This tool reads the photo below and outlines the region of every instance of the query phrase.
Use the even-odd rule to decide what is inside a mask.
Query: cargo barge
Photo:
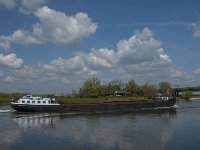
[[[76,112],[76,111],[80,112],[101,111],[121,111],[125,110],[144,109],[163,108],[167,108],[172,107],[176,104],[176,99],[172,97],[160,97],[150,100],[134,100],[136,101],[130,100],[117,100],[107,101],[100,103],[81,103],[75,104],[77,103],[65,104],[58,103],[54,100],[56,99],[48,98],[44,98],[37,96],[28,95],[11,102],[11,106],[14,110],[18,111],[29,112]]]

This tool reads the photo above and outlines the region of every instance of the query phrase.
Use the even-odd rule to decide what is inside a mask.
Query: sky
[[[200,1],[198,0],[91,0],[36,0],[32,1],[28,0],[0,0],[0,92],[17,92],[40,93],[65,93],[77,90],[82,86],[85,80],[93,78],[100,78],[102,85],[114,80],[120,80],[125,83],[132,79],[138,84],[141,85],[147,82],[154,84],[165,81],[170,83],[172,87],[200,86]]]

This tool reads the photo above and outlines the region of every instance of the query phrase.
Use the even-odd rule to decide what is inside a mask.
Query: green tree
[[[101,91],[101,89],[100,80],[96,78],[91,78],[93,79],[89,79],[85,81],[83,85],[79,90],[79,95],[82,97],[87,97],[91,98],[98,97],[100,95]]]
[[[152,98],[156,96],[157,94],[157,89],[155,85],[152,85],[148,83],[146,83],[142,86],[141,87],[141,91],[143,95],[144,96],[151,99]]]
[[[107,85],[102,85],[101,88],[101,96],[108,96],[109,94],[108,90]]]
[[[122,88],[122,82],[119,80],[114,80],[110,81],[106,86],[106,90],[107,88],[108,95],[113,95],[116,91],[120,91]]]
[[[112,87],[113,85],[114,92],[117,91],[123,90],[122,89],[122,81],[120,80],[113,80],[112,82],[111,80]]]
[[[113,87],[112,83],[108,83],[107,86],[107,90],[109,94],[109,95],[113,95],[114,93],[114,85]]]
[[[159,92],[165,95],[166,96],[172,95],[171,94],[171,86],[169,82],[160,82],[159,85]]]
[[[183,93],[182,91],[182,96],[181,97],[186,100],[190,100],[190,99],[192,96],[192,92],[190,91],[184,91]]]
[[[129,80],[126,86],[126,92],[129,94],[127,95],[136,96],[139,94],[139,87],[134,80]]]

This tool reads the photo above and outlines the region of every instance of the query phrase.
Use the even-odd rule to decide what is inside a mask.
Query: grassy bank
[[[58,102],[62,102],[66,104],[73,103],[100,103],[110,100],[108,101],[117,100],[143,100],[146,98],[142,97],[128,97],[122,96],[124,97],[110,96],[103,97],[93,98],[83,98],[77,97],[61,96],[55,96],[56,101]],[[0,104],[10,104],[11,100],[13,96],[9,95],[7,95],[3,97],[0,97]],[[16,96],[19,97],[21,96]]]
[[[179,101],[189,101],[196,100],[200,100],[200,96],[193,96],[188,99],[184,99],[183,97],[176,97],[176,100]]]
[[[26,93],[0,93],[0,104],[9,104],[10,103],[12,98],[16,98],[21,97],[24,95],[28,94]]]
[[[105,97],[91,98],[70,98],[60,97],[56,97],[56,101],[58,102],[62,102],[66,104],[73,103],[101,103],[106,101],[119,100],[143,100],[146,98],[142,97],[121,97],[107,96],[109,97]]]
[[[123,97],[111,96],[104,97],[92,98],[86,98],[74,97],[60,96],[56,96],[55,98],[57,102],[61,102],[66,104],[75,103],[101,103],[106,101],[119,100],[143,100],[147,98],[144,97],[127,97],[121,96]],[[5,98],[0,98],[0,105],[9,104],[10,104],[12,98],[10,97],[3,97]],[[195,96],[191,98],[189,99],[191,100],[200,100],[200,96]],[[177,97],[178,102],[179,100],[184,100],[184,101],[186,100],[180,97]]]
[[[9,104],[11,101],[11,99],[0,99],[0,105]]]

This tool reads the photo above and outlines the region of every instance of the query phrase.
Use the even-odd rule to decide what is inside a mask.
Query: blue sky
[[[100,78],[102,83],[106,83],[113,80],[120,80],[124,83],[133,78],[138,84],[143,84],[148,81],[153,84],[157,84],[162,81],[168,81],[173,86],[177,85],[182,86],[200,86],[200,63],[199,59],[200,55],[200,0],[154,0],[152,1],[144,0],[59,0],[55,1],[51,0],[0,0],[0,86],[0,92],[22,92],[45,93],[53,93],[70,92],[79,88],[85,80],[94,77]]]

